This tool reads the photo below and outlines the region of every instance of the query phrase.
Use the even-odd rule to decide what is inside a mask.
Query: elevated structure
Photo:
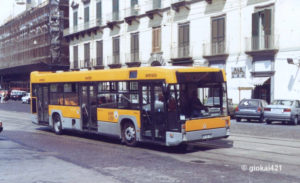
[[[68,0],[48,0],[29,8],[24,12],[6,23],[0,27],[0,69],[1,87],[7,89],[19,88],[25,90],[29,90],[29,80],[30,72],[36,70],[48,70],[50,71],[60,69],[67,69],[69,64],[68,54],[68,45],[63,39],[62,33],[65,28],[68,28]]]

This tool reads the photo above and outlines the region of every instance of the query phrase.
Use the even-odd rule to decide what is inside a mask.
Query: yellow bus
[[[31,109],[34,123],[51,127],[56,134],[60,134],[65,130],[76,130],[86,132],[92,132],[104,135],[114,136],[121,139],[126,145],[134,146],[139,142],[151,142],[169,146],[174,146],[196,141],[228,137],[230,132],[230,118],[227,113],[227,92],[225,72],[221,69],[204,67],[146,67],[100,70],[62,71],[52,72],[31,72]]]

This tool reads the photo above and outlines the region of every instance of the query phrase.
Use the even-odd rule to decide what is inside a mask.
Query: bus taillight
[[[182,124],[181,126],[182,132],[184,135],[186,131],[186,127],[185,124]]]

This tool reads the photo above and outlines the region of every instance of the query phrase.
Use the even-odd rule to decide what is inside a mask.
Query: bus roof
[[[35,71],[31,73],[31,83],[49,83],[72,82],[82,82],[105,81],[138,80],[165,80],[166,83],[178,83],[176,74],[187,73],[221,73],[223,82],[227,80],[223,69],[214,68],[206,67],[193,67],[171,66],[161,66],[159,67],[144,67],[122,68],[116,69],[94,70],[68,71],[62,72],[43,72]]]

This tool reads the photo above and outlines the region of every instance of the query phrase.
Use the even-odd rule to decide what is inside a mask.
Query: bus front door
[[[48,107],[49,103],[48,96],[48,86],[42,85],[41,84],[38,88],[38,93],[37,91],[38,97],[38,119],[39,123],[44,123],[48,124],[49,122],[49,114]]]
[[[97,131],[97,111],[96,92],[96,87],[92,84],[81,84],[80,90],[81,102],[80,101],[81,111],[82,129],[85,130],[93,131]]]
[[[141,108],[142,131],[142,137],[146,139],[150,139],[154,141],[164,141],[165,139],[166,124],[165,109],[165,105],[163,93],[162,89],[162,85],[158,83],[142,83],[141,82],[139,92],[140,90],[140,98],[141,104],[140,108]]]

